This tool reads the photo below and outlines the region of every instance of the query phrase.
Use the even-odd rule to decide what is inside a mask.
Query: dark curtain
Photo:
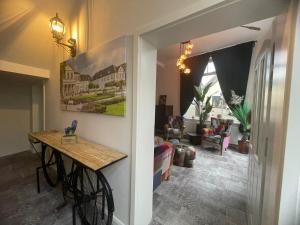
[[[241,96],[245,96],[246,92],[249,72],[252,54],[253,47],[255,42],[249,42],[241,44],[235,46],[215,51],[211,53],[212,59],[215,66],[216,72],[221,89],[225,100],[228,106],[231,107],[230,103],[231,95],[231,90],[234,90],[237,95]]]
[[[208,63],[209,58],[211,54],[203,54],[186,59],[185,62],[186,66],[191,69],[191,73],[188,75],[182,73],[180,76],[181,77],[180,104],[180,111],[182,116],[185,114],[193,100],[194,96],[194,85],[199,85],[205,69]]]

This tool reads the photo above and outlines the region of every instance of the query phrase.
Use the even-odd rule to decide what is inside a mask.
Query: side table
[[[190,132],[186,133],[188,134],[190,143],[193,145],[201,145],[202,137],[201,139],[201,134]]]

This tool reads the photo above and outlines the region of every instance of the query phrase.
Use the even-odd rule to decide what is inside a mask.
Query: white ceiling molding
[[[46,78],[46,79],[50,78],[50,71],[46,69],[35,67],[30,66],[16,63],[11,62],[2,60],[0,60],[0,71],[3,71],[21,75],[37,77],[42,78]]]

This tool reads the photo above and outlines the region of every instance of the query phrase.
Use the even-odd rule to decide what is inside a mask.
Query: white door
[[[255,67],[254,94],[251,123],[252,124],[251,135],[251,147],[249,153],[249,163],[248,186],[248,205],[249,225],[261,225],[261,218],[264,182],[266,163],[266,157],[269,141],[269,134],[268,130],[272,87],[272,79],[273,57],[274,53],[271,42],[270,40],[265,40],[259,53],[256,60]]]

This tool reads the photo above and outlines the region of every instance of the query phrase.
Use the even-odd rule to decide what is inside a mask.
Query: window
[[[206,85],[211,82],[213,83],[213,84],[208,93],[207,96],[212,96],[211,99],[211,103],[213,107],[213,108],[209,116],[208,120],[210,120],[210,117],[216,117],[220,115],[225,119],[231,119],[235,120],[235,118],[230,115],[230,111],[224,99],[218,80],[216,73],[215,67],[213,61],[210,59],[206,68],[204,72],[204,74],[201,80],[201,85]],[[187,111],[184,116],[184,118],[191,119],[198,119],[199,117],[198,113],[195,107],[195,103],[193,101],[192,103]]]

